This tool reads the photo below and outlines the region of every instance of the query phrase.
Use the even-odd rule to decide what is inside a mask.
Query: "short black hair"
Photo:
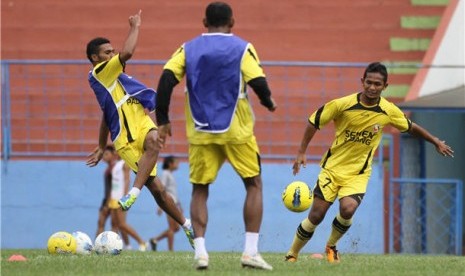
[[[175,163],[176,157],[172,155],[168,155],[170,156],[165,157],[163,162],[162,169],[165,170],[169,168],[170,164],[172,164],[174,161]]]
[[[372,62],[374,63],[370,63],[366,68],[363,77],[365,79],[367,75],[367,73],[380,73],[383,77],[384,82],[386,83],[388,79],[388,75],[386,66],[379,62]]]
[[[94,62],[93,61],[91,57],[94,54],[98,54],[99,52],[99,47],[103,44],[110,43],[110,41],[106,38],[102,37],[98,37],[93,39],[87,44],[86,54],[90,62]]]
[[[229,4],[222,2],[211,2],[207,7],[205,12],[205,16],[208,26],[216,27],[225,26],[229,24],[233,15],[232,9]]]

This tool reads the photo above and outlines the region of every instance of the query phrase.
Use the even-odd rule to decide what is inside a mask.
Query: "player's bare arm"
[[[434,136],[425,129],[418,125],[414,123],[412,123],[411,130],[410,128],[409,133],[413,136],[421,138],[429,142],[435,146],[438,153],[444,156],[447,156],[454,157],[453,154],[454,152],[450,146],[445,143],[445,141],[441,140],[438,138]]]
[[[293,173],[294,175],[298,174],[299,171],[301,166],[306,167],[306,153],[308,145],[317,131],[316,127],[312,124],[308,123],[301,142],[296,158],[293,165]]]
[[[93,167],[97,165],[101,159],[106,146],[109,133],[109,130],[106,124],[104,117],[104,115],[102,115],[102,117],[99,132],[99,146],[96,147],[93,152],[91,152],[88,156],[86,163],[89,167]]]
[[[129,33],[119,57],[121,61],[123,64],[132,57],[133,53],[134,54],[138,39],[139,33],[139,28],[141,24],[141,9],[137,14],[130,16],[128,20],[129,20],[130,29]]]

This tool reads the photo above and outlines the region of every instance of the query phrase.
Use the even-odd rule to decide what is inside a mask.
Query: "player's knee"
[[[154,186],[153,184],[150,188],[150,190],[159,195],[163,194],[163,193],[165,190],[163,186],[154,184]]]
[[[145,185],[149,190],[152,194],[158,196],[164,189],[163,185],[159,180],[152,177],[148,177],[150,178],[146,181]]]
[[[145,151],[152,152],[159,151],[159,149],[157,141],[157,137],[156,132],[152,131],[146,136],[144,144]]]
[[[311,214],[310,212],[309,218],[310,222],[315,225],[319,225],[322,221],[324,218],[324,213],[320,212],[312,212]]]
[[[351,219],[355,212],[357,208],[357,205],[355,204],[347,204],[349,205],[340,206],[340,214],[342,218],[347,219]]]

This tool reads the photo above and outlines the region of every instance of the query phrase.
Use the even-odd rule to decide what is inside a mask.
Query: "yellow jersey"
[[[353,175],[366,173],[370,173],[373,157],[382,137],[383,129],[386,125],[391,125],[402,132],[408,131],[411,126],[411,122],[397,106],[381,97],[377,105],[369,106],[364,105],[360,100],[360,93],[355,93],[348,96],[336,99],[329,102],[322,106],[309,117],[309,122],[319,129],[331,121],[334,121],[335,127],[335,138],[330,148],[324,155],[320,164],[322,168],[345,175]]]

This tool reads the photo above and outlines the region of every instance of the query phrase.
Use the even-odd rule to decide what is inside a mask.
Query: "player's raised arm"
[[[439,139],[439,138],[435,137],[425,129],[417,124],[413,123],[409,131],[409,134],[413,135],[413,136],[422,138],[435,146],[438,153],[444,156],[447,156],[454,157],[453,154],[454,152],[451,147],[446,144],[445,141]]]
[[[123,64],[128,60],[131,58],[134,53],[137,44],[139,33],[139,28],[141,24],[141,10],[138,10],[140,11],[136,14],[129,17],[129,22],[130,28],[128,36],[125,42],[122,50],[120,53],[120,59]]]

